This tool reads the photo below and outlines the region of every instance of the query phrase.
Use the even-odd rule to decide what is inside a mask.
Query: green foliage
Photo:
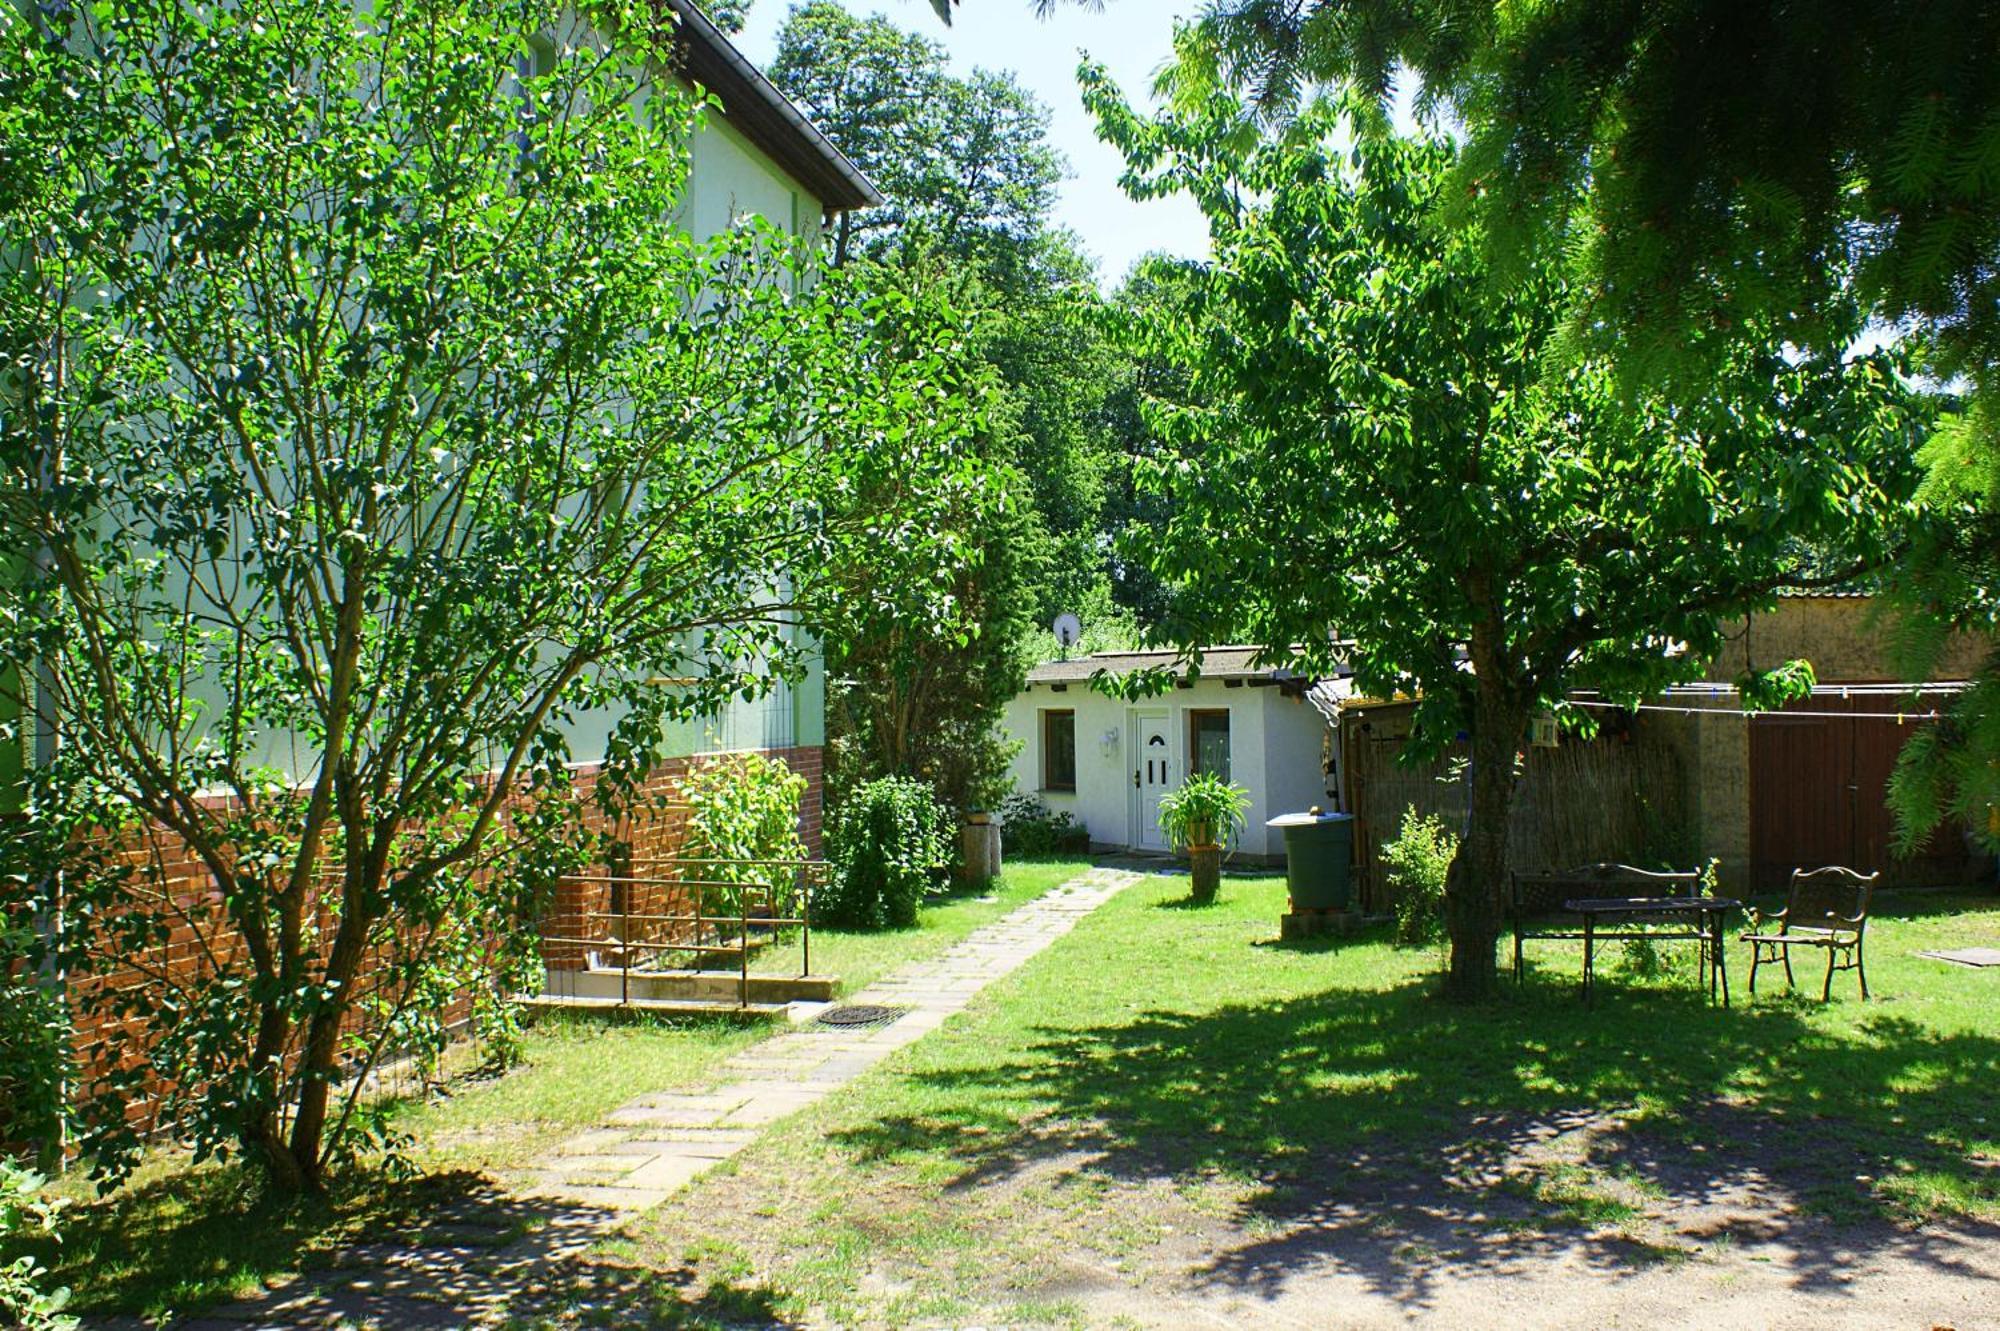
[[[833,251],[836,265],[862,256],[881,257],[900,246],[930,247],[961,256],[983,271],[1024,275],[1036,256],[1029,242],[1042,231],[1066,165],[1047,140],[1050,112],[1008,74],[977,70],[967,77],[952,75],[941,45],[905,32],[885,17],[857,18],[833,0],[810,0],[794,7],[782,30],[769,76],[880,186],[889,203],[880,208],[844,215],[834,224]]]
[[[1020,474],[993,445],[989,413],[975,462],[982,481],[932,512],[932,537],[958,554],[944,597],[914,607],[891,581],[899,572],[866,558],[845,566],[841,621],[826,634],[829,798],[835,802],[865,781],[887,776],[916,776],[930,783],[954,809],[985,807],[1003,792],[1012,748],[998,730],[1002,707],[1020,687],[1024,673],[1013,644],[1025,629],[1034,519],[1022,501],[1026,488]],[[909,294],[914,308],[934,301],[950,307],[955,297],[928,266],[894,267],[868,264],[849,269],[850,277]],[[974,358],[967,372],[979,375],[980,405],[992,406],[990,372]],[[880,502],[894,503],[896,482],[890,481]]]
[[[939,882],[950,861],[953,818],[928,784],[914,779],[891,777],[867,782],[846,795],[830,815],[825,832],[832,877],[823,897],[814,904],[814,919],[829,926],[862,929],[903,928],[914,926],[923,897]]]
[[[69,1299],[68,1289],[45,1290],[46,1269],[30,1254],[0,1262],[0,1318],[6,1318],[5,1326],[23,1331],[70,1331],[78,1325],[75,1318],[61,1314]],[[34,1234],[54,1235],[61,1205],[40,1195],[46,1180],[36,1174],[22,1169],[0,1155],[0,1251],[12,1246],[10,1240]]]
[[[1185,849],[1229,844],[1245,826],[1244,814],[1250,803],[1248,791],[1211,773],[1198,773],[1187,778],[1180,787],[1161,796],[1158,808],[1159,825],[1172,845]]]
[[[0,908],[0,1144],[47,1143],[59,1137],[64,1114],[63,1089],[69,1071],[68,1020],[60,999],[41,982],[41,964],[47,953],[30,922]],[[9,883],[13,900],[31,900],[33,895],[24,884]]]
[[[808,786],[806,778],[793,772],[783,759],[755,753],[721,755],[700,760],[679,783],[679,792],[689,811],[680,855],[692,860],[801,860],[805,852],[797,830],[801,803]]]
[[[2000,247],[2000,98],[1989,64],[2000,49],[2000,15],[1972,0],[1846,0],[1748,10],[1733,0],[1667,5],[1613,5],[1577,0],[1522,6],[1482,0],[1356,0],[1338,5],[1274,6],[1258,0],[1223,0],[1201,21],[1177,80],[1180,97],[1197,99],[1219,82],[1253,89],[1259,112],[1285,120],[1320,83],[1340,83],[1385,101],[1415,77],[1420,113],[1449,113],[1467,144],[1444,198],[1448,215],[1480,226],[1504,274],[1527,272],[1550,246],[1568,249],[1593,300],[1580,310],[1580,330],[1623,347],[1627,370],[1704,371],[1748,330],[1838,354],[1851,336],[1845,285],[1851,276],[1870,315],[1888,324],[1915,321],[1987,364],[2000,345],[2000,276],[1989,259]]]
[[[2000,49],[2000,14],[1975,0],[1833,0],[1815,5],[1747,7],[1733,0],[1667,5],[1607,5],[1588,0],[1519,5],[1477,0],[1356,0],[1338,5],[1274,6],[1259,0],[1225,0],[1206,13],[1173,80],[1177,99],[1192,106],[1222,85],[1251,86],[1266,118],[1287,119],[1318,83],[1341,83],[1383,99],[1415,80],[1420,111],[1447,113],[1466,144],[1436,211],[1447,224],[1469,223],[1486,236],[1495,273],[1512,282],[1549,253],[1563,253],[1580,293],[1565,337],[1579,347],[1612,353],[1626,383],[1661,381],[1692,398],[1744,342],[1786,341],[1823,355],[1843,352],[1863,320],[1903,334],[1933,381],[1965,396],[1967,410],[1946,417],[1927,447],[1926,520],[1913,524],[1893,585],[1908,678],[1929,678],[1953,632],[1991,630],[2000,598],[2000,509],[1994,484],[2000,458],[2000,87],[1989,74]],[[1938,726],[1906,749],[1890,794],[1906,850],[1950,816],[2000,845],[1986,812],[2000,802],[2000,656]]]
[[[1105,501],[1126,476],[1118,403],[1131,376],[1086,259],[1049,221],[1063,162],[1047,141],[1049,111],[1007,77],[981,72],[955,76],[938,44],[903,31],[885,17],[858,18],[830,0],[795,7],[782,32],[770,75],[885,190],[889,204],[839,218],[832,239],[833,260],[869,282],[973,312],[962,356],[991,385],[978,452],[987,472],[981,504],[941,516],[940,534],[969,556],[951,590],[952,612],[941,620],[912,622],[873,588],[882,570],[856,567],[849,620],[829,636],[829,789],[837,796],[877,776],[916,776],[933,784],[946,803],[961,810],[987,806],[1004,794],[1011,748],[999,731],[1002,707],[1021,687],[1026,643],[1059,612],[1072,611],[1112,628],[1125,620],[1112,607]]]
[[[46,685],[20,701],[56,737],[61,757],[35,774],[28,818],[3,829],[9,881],[41,883],[66,866],[72,969],[144,957],[177,929],[242,941],[196,979],[91,990],[160,1074],[162,1121],[203,1155],[246,1152],[283,1188],[311,1188],[370,1131],[360,1076],[387,1050],[435,1047],[448,994],[499,994],[534,961],[526,929],[540,894],[584,856],[568,737],[584,713],[611,708],[621,717],[595,794],[614,815],[641,789],[663,727],[801,674],[813,632],[834,621],[854,566],[914,622],[947,600],[964,555],[937,518],[983,502],[956,321],[939,305],[815,276],[795,239],[752,217],[709,239],[675,228],[701,105],[672,77],[673,47],[646,7],[597,7],[618,47],[552,5],[389,0],[358,11],[322,0],[262,0],[222,8],[136,0],[78,11],[63,34],[0,6],[0,235],[36,238],[0,274],[0,520],[38,563],[0,595],[0,660],[34,662]],[[123,1116],[141,1065],[114,1057],[86,1093],[90,1148],[115,1173],[137,1149]],[[170,890],[158,867],[188,846],[208,877],[201,891]],[[136,835],[154,855],[119,861],[104,847]]]
[[[1447,828],[1441,817],[1420,815],[1413,806],[1406,808],[1397,836],[1382,845],[1381,852],[1390,887],[1398,893],[1395,908],[1395,941],[1401,946],[1421,946],[1439,941],[1444,935],[1443,905],[1448,871],[1458,851],[1459,839]]]
[[[735,910],[742,887],[760,888],[752,902],[761,903],[765,893],[789,915],[798,874],[786,865],[803,864],[807,852],[798,830],[801,802],[809,784],[781,759],[753,753],[724,755],[700,760],[679,783],[679,795],[689,808],[679,857],[687,863],[688,876],[733,885],[732,900],[703,902],[708,909]]]
[[[994,814],[1002,830],[1003,854],[1033,857],[1080,852],[1088,849],[1088,831],[1077,824],[1070,812],[1054,812],[1040,799],[1032,795],[1017,792],[1006,796]]]
[[[1898,613],[1890,625],[1898,661],[1907,679],[1935,679],[1940,658],[1967,635],[1990,640],[2000,629],[2000,440],[1993,389],[1984,387],[1962,411],[1948,415],[1921,454],[1927,470],[1922,493],[1928,520],[1912,527],[1912,549],[1889,582],[1890,601]],[[1941,723],[1920,729],[1903,748],[1888,792],[1902,850],[1914,851],[1947,818],[1970,830],[1989,851],[2000,846],[2000,696],[2000,650],[1983,658],[1967,688]]]
[[[1482,993],[1492,982],[1515,754],[1530,715],[1587,686],[1628,704],[1693,673],[1721,648],[1723,622],[1814,576],[1806,551],[1837,551],[1857,567],[1882,562],[1906,519],[1915,480],[1909,457],[1926,421],[1893,356],[1790,355],[1777,339],[1735,346],[1694,401],[1622,393],[1611,364],[1554,355],[1572,294],[1553,255],[1504,289],[1493,284],[1480,235],[1434,224],[1458,160],[1449,141],[1395,136],[1364,102],[1310,111],[1285,136],[1244,142],[1245,108],[1220,90],[1193,109],[1140,119],[1097,72],[1086,71],[1086,94],[1103,128],[1147,181],[1190,189],[1209,214],[1216,259],[1196,298],[1149,321],[1147,344],[1187,368],[1187,392],[1150,408],[1169,449],[1142,473],[1170,516],[1135,548],[1174,589],[1172,638],[1189,649],[1215,640],[1218,622],[1308,673],[1349,666],[1362,693],[1417,696],[1412,755],[1434,754],[1463,730],[1472,738],[1472,822],[1451,893],[1454,993]]]

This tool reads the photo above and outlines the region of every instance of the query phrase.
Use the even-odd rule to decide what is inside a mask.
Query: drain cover
[[[850,1028],[884,1025],[900,1017],[907,1009],[877,1005],[858,1004],[833,1007],[821,1013],[817,1019],[819,1024],[833,1027]]]

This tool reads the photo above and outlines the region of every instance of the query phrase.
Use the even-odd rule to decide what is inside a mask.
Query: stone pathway
[[[821,1100],[886,1057],[944,1024],[986,986],[1018,969],[1141,874],[1098,866],[975,931],[935,959],[906,966],[842,1001],[903,1009],[901,1017],[877,1027],[845,1032],[808,1022],[727,1059],[711,1089],[643,1096],[616,1110],[603,1125],[566,1141],[531,1170],[531,1186],[518,1196],[470,1195],[430,1218],[423,1233],[343,1250],[330,1267],[175,1326],[178,1331],[296,1331],[302,1328],[435,1328],[472,1326],[521,1315],[550,1300],[567,1306],[615,1299],[601,1284],[630,1277],[615,1270],[558,1272],[628,1214],[650,1208],[754,1140],[758,1130]],[[86,1323],[96,1331],[141,1325],[122,1319]]]
[[[618,1109],[604,1125],[571,1139],[537,1166],[532,1195],[621,1211],[646,1210],[755,1139],[756,1131],[818,1101],[889,1055],[939,1027],[987,985],[1014,971],[1140,875],[1100,866],[975,931],[932,961],[910,964],[842,1001],[906,1009],[894,1022],[875,1028],[846,1032],[810,1024],[756,1045],[722,1063],[718,1084],[707,1090],[646,1095]]]

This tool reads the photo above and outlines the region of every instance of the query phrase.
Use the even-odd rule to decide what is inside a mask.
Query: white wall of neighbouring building
[[[1014,791],[1038,797],[1054,811],[1067,812],[1088,831],[1094,848],[1158,849],[1158,835],[1140,809],[1141,795],[1134,782],[1146,759],[1134,746],[1142,720],[1164,714],[1169,788],[1177,787],[1191,771],[1191,712],[1227,711],[1229,719],[1230,779],[1250,793],[1247,828],[1236,845],[1240,854],[1276,860],[1283,857],[1282,833],[1263,825],[1271,816],[1328,804],[1323,767],[1325,720],[1303,697],[1265,682],[1203,678],[1137,704],[1109,698],[1083,684],[1031,683],[1008,703],[1003,723],[1008,738],[1020,744],[1010,766]],[[1051,789],[1045,784],[1044,713],[1063,709],[1075,713],[1076,790]]]

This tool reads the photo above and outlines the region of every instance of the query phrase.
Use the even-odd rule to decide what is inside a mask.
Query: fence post
[[[621,1007],[629,1007],[629,991],[631,944],[630,915],[631,884],[628,879],[625,891],[618,894],[620,907]]]

